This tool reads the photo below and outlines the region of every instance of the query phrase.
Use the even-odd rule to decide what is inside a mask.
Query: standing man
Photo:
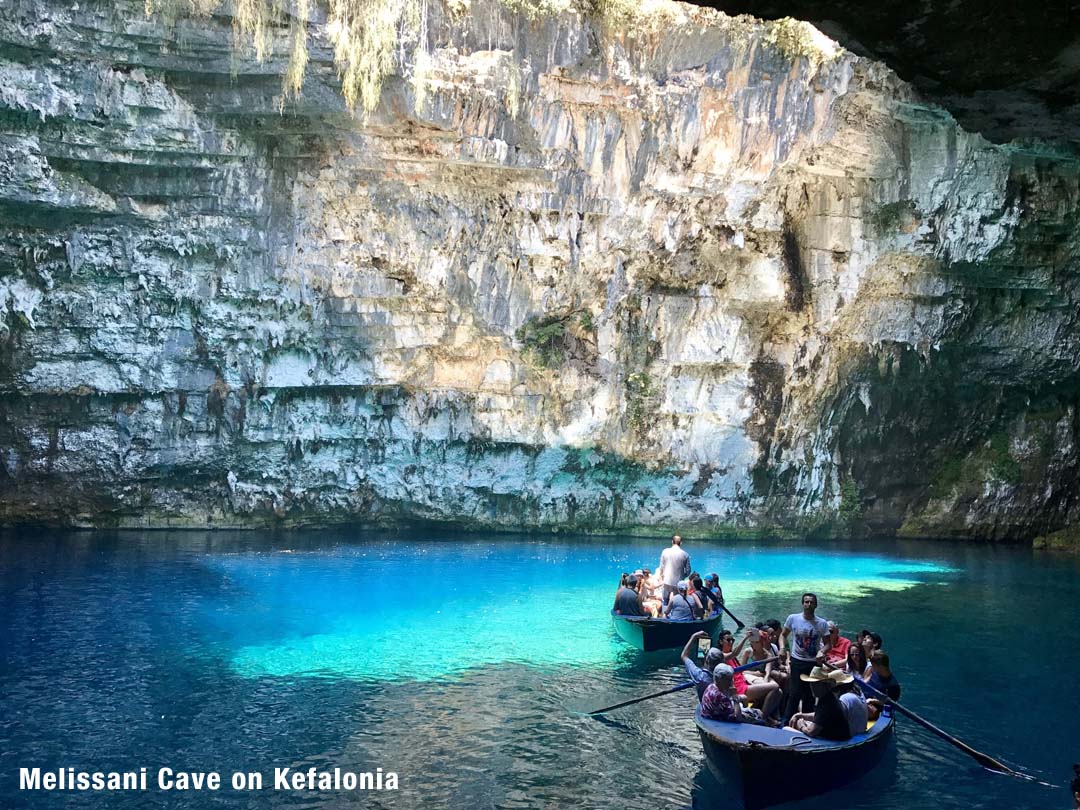
[[[802,612],[788,615],[779,639],[779,652],[783,656],[789,635],[793,636],[790,659],[790,675],[783,721],[786,726],[799,709],[806,713],[812,709],[814,696],[810,693],[809,682],[800,676],[809,676],[815,665],[825,663],[824,639],[829,633],[828,622],[815,616],[818,601],[815,594],[808,592],[802,595]]]
[[[674,535],[671,540],[672,545],[661,553],[659,565],[657,573],[662,583],[662,601],[666,605],[671,595],[676,589],[678,582],[687,578],[691,572],[690,557],[682,548],[682,538],[678,535]]]

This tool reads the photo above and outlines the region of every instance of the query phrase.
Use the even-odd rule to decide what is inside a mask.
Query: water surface
[[[0,537],[0,806],[5,807],[390,807],[728,807],[706,769],[692,721],[693,696],[683,692],[625,709],[600,722],[579,712],[676,684],[682,679],[675,655],[641,655],[616,639],[607,616],[619,572],[655,563],[665,541],[334,533],[262,534],[141,533],[10,534]],[[838,621],[847,635],[866,625],[882,633],[909,705],[981,750],[1063,785],[1080,755],[1073,673],[1080,667],[1080,630],[1066,618],[1080,594],[1080,561],[1019,550],[929,543],[781,544],[687,541],[696,571],[720,573],[731,610],[747,622],[797,611],[802,590],[819,593],[821,615]],[[895,755],[867,781],[827,795],[832,808],[1070,807],[1068,792],[991,775],[910,723],[899,723]],[[28,794],[17,791],[19,766],[97,770],[168,766],[196,770],[269,770],[277,766],[396,771],[402,788],[388,793],[236,792],[226,788],[210,796],[163,794]],[[1062,689],[1047,688],[1047,665],[1060,674]],[[821,799],[790,807],[823,807]]]

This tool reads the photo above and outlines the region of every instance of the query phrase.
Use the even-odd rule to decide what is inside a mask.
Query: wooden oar
[[[687,689],[695,685],[695,681],[686,681],[666,690],[622,702],[586,713],[590,716],[602,714],[615,709],[642,702],[647,700]],[[775,661],[777,657],[773,657],[764,660],[751,662],[748,664],[734,668],[734,672],[740,672]]]
[[[722,610],[736,622],[737,626],[737,630],[741,631],[746,625],[733,614],[725,605],[721,604],[720,606]]]
[[[860,688],[892,706],[902,714],[912,720],[940,738],[966,753],[983,767],[992,771],[1021,778],[1032,781],[1039,781],[1033,777],[1015,770],[995,759],[975,749],[944,731],[870,685],[858,676],[853,676],[856,682]]]

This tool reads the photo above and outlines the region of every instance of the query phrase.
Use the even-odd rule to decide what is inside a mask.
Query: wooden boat
[[[699,631],[707,631],[714,642],[721,629],[722,615],[719,611],[704,619],[695,621],[674,621],[664,618],[639,617],[625,616],[613,612],[612,616],[616,632],[622,640],[645,652],[676,648],[682,648],[693,634]]]
[[[744,810],[754,810],[823,793],[858,779],[876,766],[885,754],[892,736],[894,721],[891,712],[882,715],[862,734],[842,742],[814,739],[793,731],[744,723],[716,722],[702,718],[699,706],[695,718],[709,768],[725,790],[725,799],[742,796]]]

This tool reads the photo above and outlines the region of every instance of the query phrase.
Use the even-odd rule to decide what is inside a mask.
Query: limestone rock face
[[[0,516],[4,521],[105,526],[234,526],[412,519],[476,526],[610,530],[893,532],[1023,538],[1055,531],[1077,516],[1078,220],[1080,164],[1037,144],[995,147],[920,100],[884,66],[847,54],[804,23],[767,23],[671,3],[622,27],[573,9],[536,15],[487,0],[451,10],[431,0],[423,40],[403,38],[398,67],[370,116],[346,110],[324,40],[316,41],[303,94],[281,98],[282,60],[257,63],[233,51],[227,16],[167,23],[144,17],[142,2],[11,0],[0,11]],[[409,55],[424,52],[422,76]]]

